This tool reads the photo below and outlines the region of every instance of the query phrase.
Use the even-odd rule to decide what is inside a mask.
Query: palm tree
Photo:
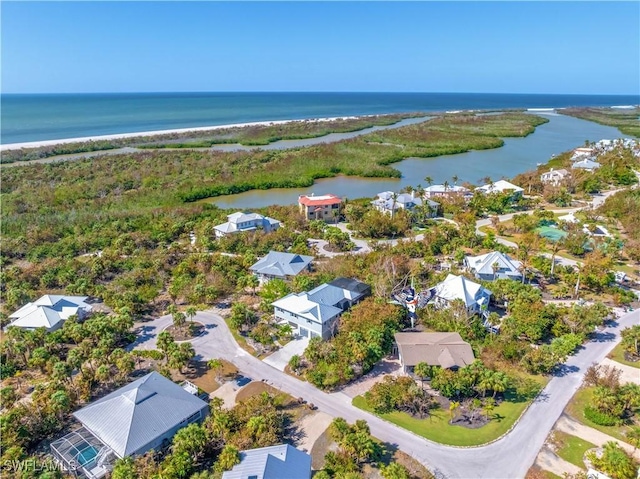
[[[430,186],[433,182],[433,178],[429,176],[426,176],[424,179],[425,182]]]
[[[449,187],[449,185],[448,181],[445,180],[444,185],[443,183],[445,193],[446,193]]]
[[[458,401],[451,401],[449,406],[450,418],[452,422],[455,416],[455,412],[460,406],[460,402]]]
[[[454,183],[454,185],[456,185],[458,180],[459,180],[459,177],[457,175],[453,175],[452,178],[452,179]]]
[[[193,319],[197,313],[197,309],[193,306],[188,306],[185,312],[187,317],[188,317],[190,322],[193,322]]]
[[[558,252],[562,249],[562,245],[561,241],[552,241],[550,245],[552,254],[551,259],[551,266],[550,275],[552,278],[554,274],[555,264],[555,258]]]

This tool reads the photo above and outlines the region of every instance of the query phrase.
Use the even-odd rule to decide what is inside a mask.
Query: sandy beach
[[[0,151],[14,150],[24,148],[34,148],[53,145],[95,141],[121,139],[169,134],[180,133],[212,131],[229,128],[238,128],[254,126],[259,126],[276,125],[299,121],[314,122],[332,121],[342,119],[348,119],[363,118],[376,115],[361,115],[357,116],[352,116],[291,120],[264,121],[222,125],[174,129],[126,133],[114,134],[86,137],[38,141],[6,144],[0,146]]]

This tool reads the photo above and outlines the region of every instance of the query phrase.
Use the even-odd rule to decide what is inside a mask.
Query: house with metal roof
[[[468,188],[457,185],[439,184],[437,185],[431,185],[424,189],[424,195],[426,198],[443,197],[451,197],[460,196],[468,200],[473,196],[472,192]]]
[[[511,193],[511,197],[514,198],[523,195],[524,189],[516,185],[505,180],[498,180],[498,181],[491,183],[485,185],[477,188],[476,191],[479,191],[485,194],[500,193]]]
[[[74,417],[81,423],[82,427],[53,442],[51,446],[51,453],[67,467],[76,469],[90,479],[97,479],[108,473],[116,459],[143,454],[148,451],[166,446],[178,430],[191,423],[202,421],[208,413],[208,404],[170,380],[155,371],[144,376],[73,413]]]
[[[522,280],[522,274],[520,270],[521,266],[521,262],[513,259],[506,254],[496,251],[477,256],[466,256],[464,259],[464,264],[467,269],[474,274],[476,278],[483,280],[490,281],[497,279],[507,279]]]
[[[267,255],[259,260],[249,268],[257,276],[261,283],[267,282],[271,279],[277,278],[285,280],[295,276],[304,271],[310,271],[313,258],[312,256],[302,255],[283,252],[270,251]]]
[[[55,331],[61,327],[65,320],[74,315],[83,320],[92,310],[92,306],[86,302],[88,297],[82,296],[44,295],[34,302],[28,303],[10,315],[9,318],[11,321],[7,327],[17,327],[30,330],[34,330],[43,327],[49,332]]]
[[[213,228],[217,237],[222,237],[228,234],[259,230],[266,232],[274,231],[280,227],[281,222],[272,218],[263,216],[259,214],[250,212],[237,212],[227,216],[228,221]]]
[[[405,372],[411,372],[417,364],[423,362],[431,366],[439,366],[446,369],[457,369],[472,363],[474,359],[473,351],[469,343],[465,342],[457,332],[437,332],[433,333],[421,332],[401,332],[394,335],[399,359]]]
[[[339,316],[371,293],[370,287],[366,284],[353,279],[340,278],[330,283],[325,283],[308,292],[292,293],[272,303],[276,320],[281,323],[287,323],[293,328],[295,333],[303,337],[320,337],[326,340],[335,334]]]
[[[589,159],[583,159],[572,164],[572,169],[583,169],[588,171],[592,171],[595,169],[599,168],[601,165],[597,162],[593,161]]]
[[[328,194],[316,196],[312,194],[313,195],[300,195],[298,202],[300,212],[303,213],[307,220],[338,221],[340,214],[340,206],[342,202],[341,198],[332,194]]]
[[[480,313],[486,310],[490,300],[491,292],[480,285],[462,276],[449,274],[445,280],[438,284],[430,290],[433,298],[430,302],[434,304],[437,308],[448,308],[454,300],[459,300],[463,302],[467,310],[468,314]]]
[[[240,463],[235,465],[232,469],[223,473],[222,479],[311,479],[311,456],[288,444],[273,446],[240,451]]]
[[[429,210],[429,217],[433,217],[436,216],[439,205],[437,202],[427,199],[423,199],[413,191],[410,193],[395,193],[390,191],[386,191],[378,194],[376,199],[371,202],[375,209],[386,214],[391,214],[400,209],[410,211],[416,207],[423,206],[427,206]]]

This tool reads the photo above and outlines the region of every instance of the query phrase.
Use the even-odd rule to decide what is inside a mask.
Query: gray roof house
[[[522,273],[520,272],[521,262],[513,259],[504,253],[495,251],[483,255],[475,256],[465,256],[464,261],[465,267],[474,274],[476,278],[483,280],[491,281],[497,279],[513,279],[518,280],[522,279]]]
[[[303,337],[320,337],[327,340],[334,334],[338,319],[344,312],[370,294],[371,288],[366,284],[353,279],[340,278],[330,283],[325,283],[308,292],[292,293],[279,299],[272,303],[276,320],[281,323],[287,323],[293,328],[295,333]]]
[[[394,335],[399,358],[405,372],[410,372],[419,362],[424,362],[431,366],[439,366],[446,369],[456,369],[471,364],[474,360],[473,351],[469,343],[465,342],[457,332],[437,332],[433,333],[419,332],[401,332]]]
[[[597,162],[587,159],[582,159],[584,160],[574,162],[572,165],[573,170],[574,169],[583,169],[591,171],[600,167],[601,165]]]
[[[309,256],[282,252],[270,251],[267,255],[259,260],[249,268],[252,271],[256,274],[262,283],[266,282],[274,278],[286,279],[297,275],[301,272],[305,270],[309,271],[313,257]]]
[[[116,459],[144,453],[167,445],[178,430],[191,423],[201,421],[208,413],[208,404],[155,371],[142,377],[73,413],[74,417],[81,423],[82,427],[51,443],[51,451],[54,456],[68,466],[74,466],[89,479],[100,478],[108,472]]]
[[[311,456],[287,444],[240,451],[240,463],[236,465],[229,471],[223,472],[222,479],[309,479],[311,475]]]
[[[280,227],[281,222],[272,218],[263,216],[259,214],[250,212],[237,212],[227,216],[228,221],[227,222],[214,227],[216,237],[221,237],[230,234],[261,229],[266,232],[274,231]]]
[[[28,303],[10,315],[11,323],[6,327],[17,327],[32,330],[43,327],[50,332],[54,331],[60,328],[66,319],[73,315],[77,315],[80,320],[92,311],[92,306],[86,303],[88,296],[80,296],[44,295],[34,302]]]

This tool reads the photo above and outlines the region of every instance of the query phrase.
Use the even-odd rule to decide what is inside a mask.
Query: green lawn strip
[[[586,451],[597,446],[581,438],[559,431],[554,431],[554,441],[557,445],[556,454],[563,459],[581,468],[585,468],[583,458]]]
[[[579,389],[566,407],[565,412],[574,419],[586,425],[618,439],[622,441],[626,442],[625,432],[629,428],[626,426],[602,426],[592,422],[584,416],[584,410],[587,405],[593,404],[593,395],[594,387],[584,387]]]
[[[498,438],[507,432],[523,412],[529,403],[528,401],[510,402],[514,397],[507,393],[506,401],[502,402],[492,413],[493,419],[486,425],[477,429],[471,429],[460,426],[449,425],[450,416],[448,411],[440,410],[435,410],[429,418],[423,419],[417,419],[404,412],[395,412],[377,415],[382,418],[428,439],[442,444],[458,446],[476,446],[485,444]],[[352,401],[353,405],[366,411],[373,413],[363,396],[357,396]]]
[[[634,362],[626,360],[624,356],[624,349],[622,344],[618,344],[611,352],[608,356],[611,359],[619,363],[632,367],[640,369],[640,361]]]

